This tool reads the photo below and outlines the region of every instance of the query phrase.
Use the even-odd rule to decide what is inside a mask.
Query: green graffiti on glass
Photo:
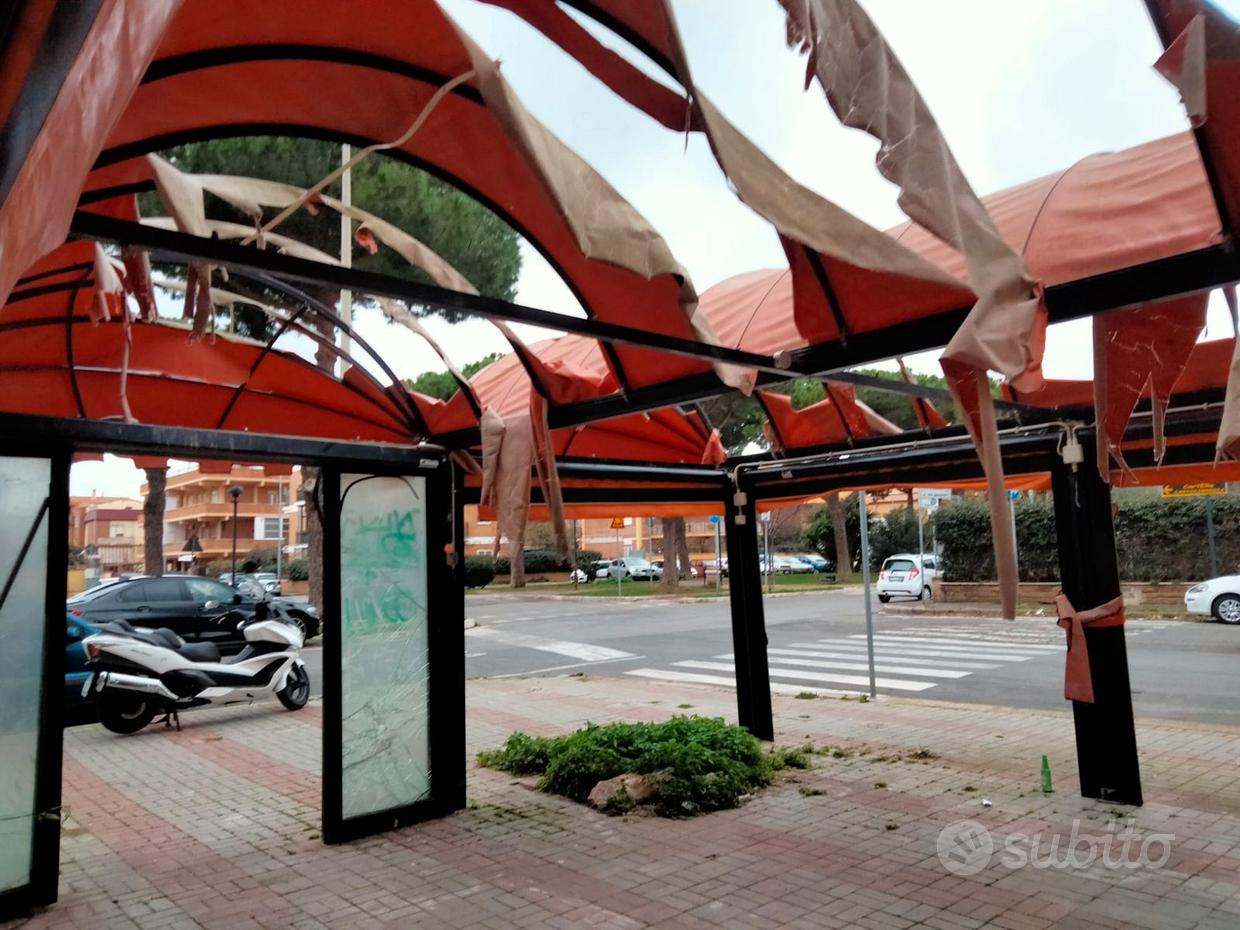
[[[422,577],[424,556],[419,550],[413,511],[392,511],[377,517],[352,516],[341,519],[341,542],[342,619],[347,632],[356,633],[376,632],[389,625],[406,623],[421,616],[424,606],[406,583]]]

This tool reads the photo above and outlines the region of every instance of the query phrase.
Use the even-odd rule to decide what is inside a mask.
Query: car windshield
[[[884,570],[890,572],[898,572],[909,571],[914,568],[914,563],[909,559],[891,559],[884,565]]]

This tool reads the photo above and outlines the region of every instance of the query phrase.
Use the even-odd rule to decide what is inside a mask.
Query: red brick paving
[[[194,928],[602,928],[608,930],[739,928],[1080,928],[1238,928],[1240,920],[1240,730],[1142,721],[1139,733],[1148,804],[1138,811],[1085,801],[1074,795],[1070,717],[900,699],[869,703],[775,697],[779,743],[849,748],[847,759],[817,754],[813,768],[763,792],[740,809],[679,822],[645,817],[611,819],[524,786],[508,776],[470,766],[470,808],[451,817],[340,847],[319,842],[319,705],[288,714],[266,704],[187,713],[183,733],[153,728],[134,737],[116,737],[92,726],[67,733],[61,902],[25,927],[190,930]],[[622,679],[558,679],[475,681],[469,687],[470,751],[497,744],[512,730],[560,733],[584,722],[665,718],[689,702],[693,713],[732,716],[732,693],[718,689]],[[1171,857],[1161,870],[1006,868],[996,857],[977,875],[957,878],[939,863],[935,843],[941,828],[963,818],[984,824],[999,843],[1015,833],[1067,836],[1075,819],[1093,837],[1130,815],[1136,835],[1174,833]],[[1044,751],[1052,757],[1059,793],[1044,797],[1038,789],[1038,764]],[[936,756],[923,762],[907,758],[918,747]]]

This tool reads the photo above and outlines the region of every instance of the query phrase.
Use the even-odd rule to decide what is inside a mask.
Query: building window
[[[288,538],[289,522],[287,518],[273,517],[255,518],[255,540],[279,540]]]

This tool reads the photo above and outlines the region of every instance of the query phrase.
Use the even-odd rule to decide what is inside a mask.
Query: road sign
[[[618,530],[622,529],[626,526],[624,517],[613,517],[611,523],[611,528]]]
[[[721,521],[721,517],[718,515],[710,515],[708,519],[709,523],[713,525],[718,525]]]
[[[1017,490],[1008,490],[1007,493],[1009,500],[1014,502],[1019,499],[1020,492]]]
[[[1162,485],[1162,497],[1182,497],[1222,495],[1227,493],[1226,484],[1222,483],[1201,482],[1200,483]]]
[[[951,499],[952,493],[951,489],[937,488],[922,488],[918,490],[918,498],[919,506],[925,510],[935,510],[942,501]]]
[[[769,523],[771,519],[771,515],[770,511],[765,511],[759,514],[760,521],[764,523]]]

